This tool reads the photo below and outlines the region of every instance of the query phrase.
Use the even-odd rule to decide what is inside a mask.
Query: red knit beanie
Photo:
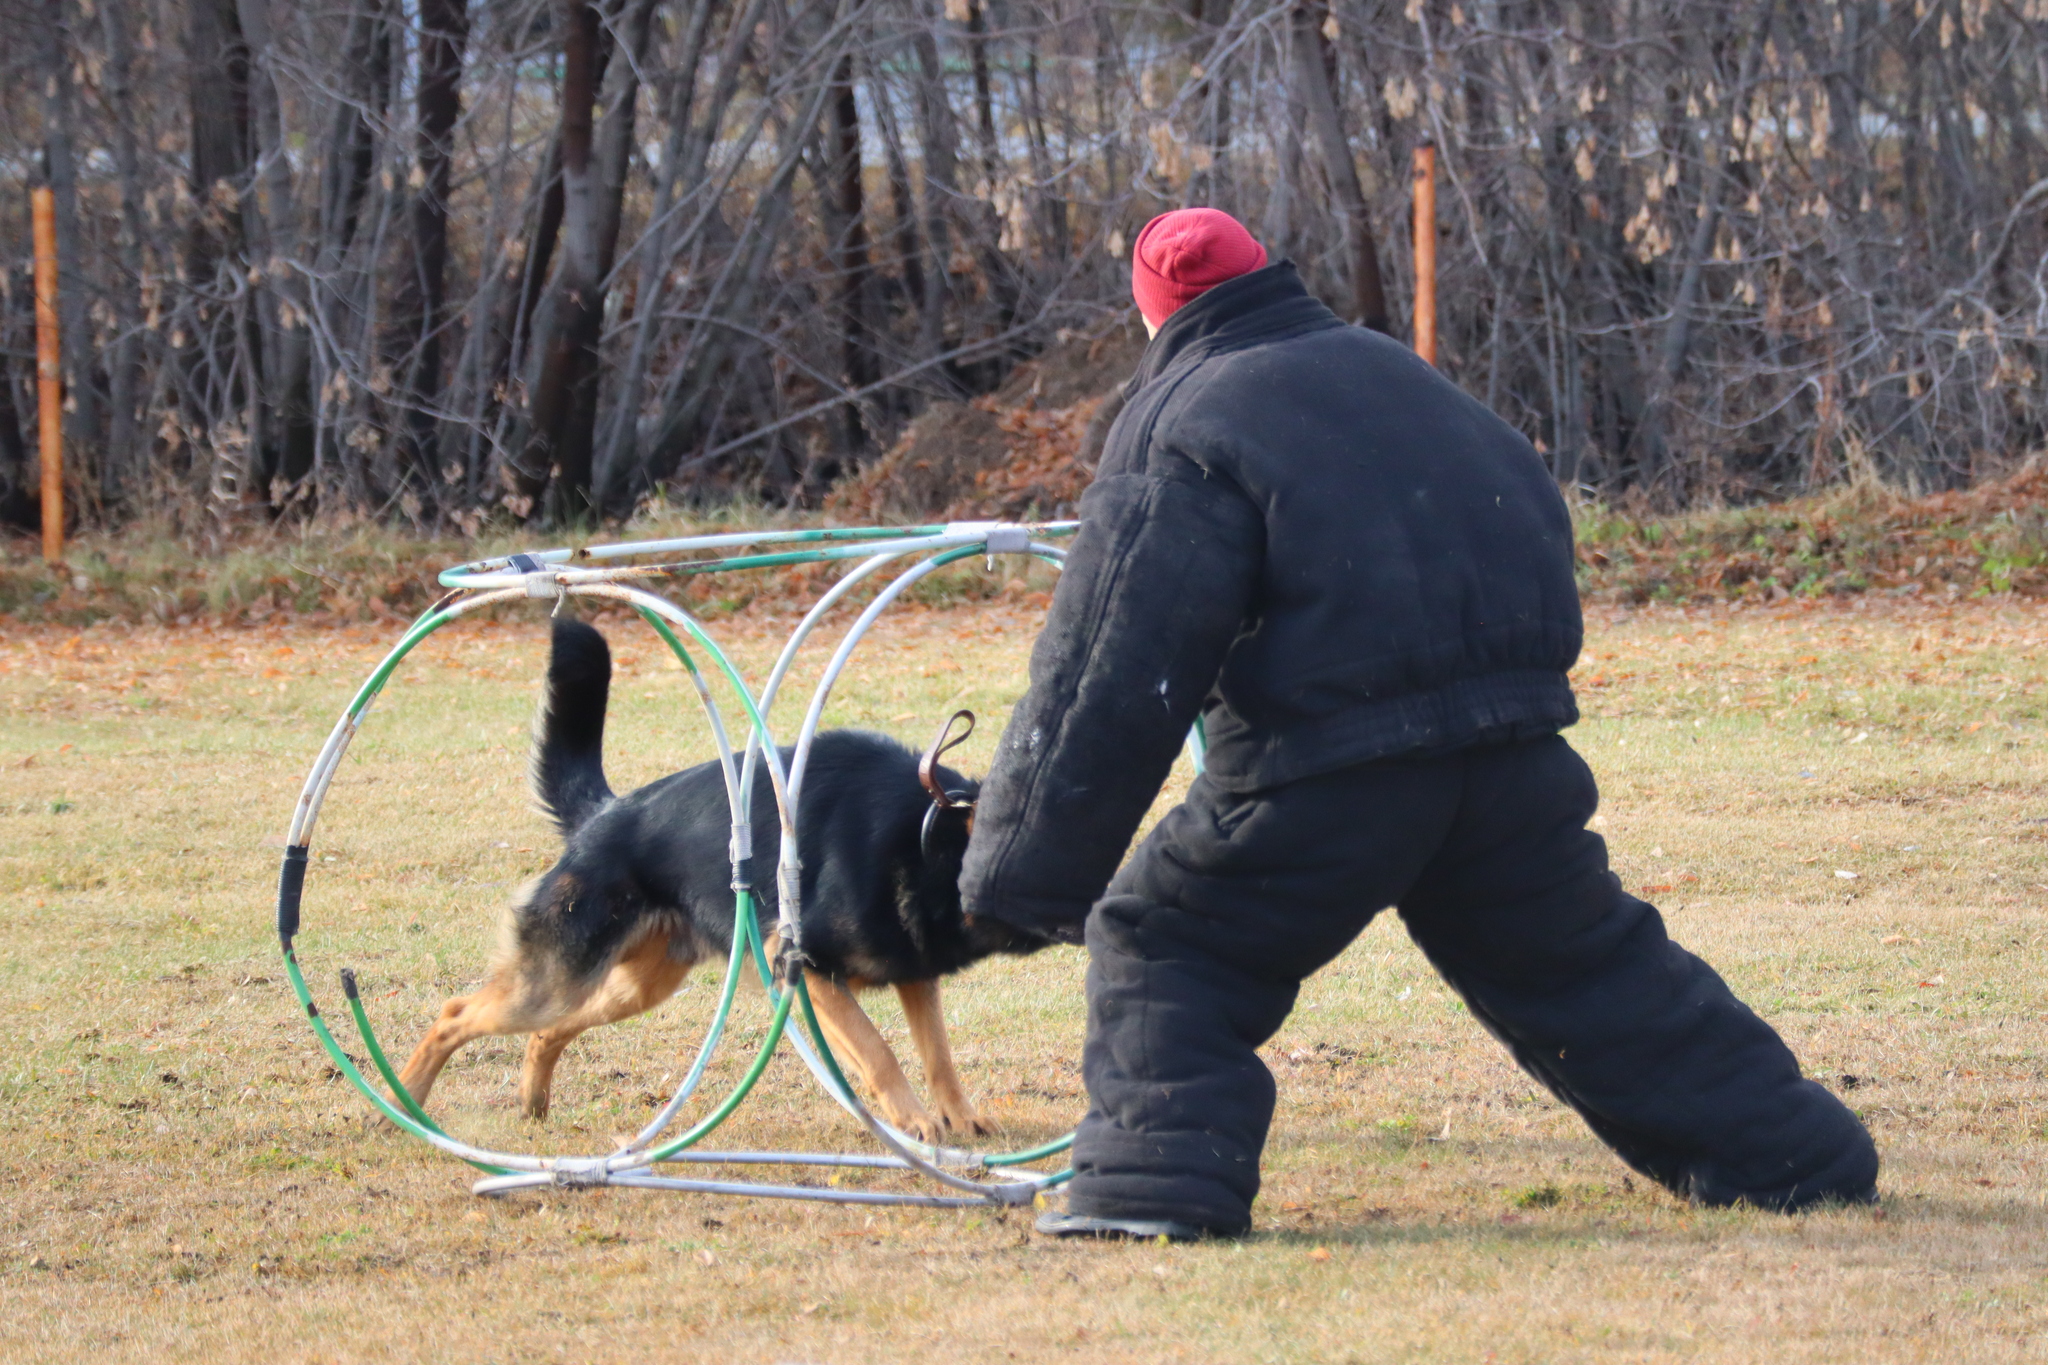
[[[1203,207],[1172,211],[1153,218],[1140,233],[1133,248],[1132,293],[1144,317],[1155,329],[1179,308],[1218,284],[1266,266],[1267,253],[1235,218],[1217,209]]]

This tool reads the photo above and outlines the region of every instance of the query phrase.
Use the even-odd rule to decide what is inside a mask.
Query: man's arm
[[[1082,500],[1082,523],[1031,658],[1031,686],[1014,711],[982,789],[961,882],[965,910],[1072,941],[1114,872],[1165,777],[1251,607],[1263,557],[1264,517],[1236,488],[1189,465],[1180,476],[1118,475],[1098,479]]]

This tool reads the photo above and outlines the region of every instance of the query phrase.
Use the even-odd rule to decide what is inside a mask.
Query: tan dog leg
[[[437,1020],[403,1067],[399,1078],[413,1099],[423,1105],[444,1066],[457,1050],[476,1039],[526,1031],[534,1022],[522,1016],[516,1004],[513,972],[500,971],[471,995],[453,998],[444,1003]]]
[[[679,960],[669,956],[669,935],[652,933],[621,958],[582,1004],[546,1028],[532,1033],[522,1068],[521,1099],[524,1112],[533,1119],[545,1118],[549,1110],[554,1069],[566,1046],[584,1031],[601,1025],[616,1022],[655,1007],[675,992],[695,964],[694,958]]]
[[[896,986],[909,1030],[922,1062],[931,1106],[942,1124],[958,1133],[989,1134],[994,1128],[979,1117],[962,1086],[954,1064],[941,1005],[939,982],[931,980],[919,982],[900,982]]]
[[[400,1071],[400,1080],[414,1100],[423,1105],[445,1065],[460,1048],[482,1037],[532,1032],[522,1077],[522,1102],[533,1117],[545,1117],[554,1064],[569,1041],[589,1028],[645,1011],[672,995],[695,961],[672,961],[668,955],[668,935],[655,933],[634,947],[583,999],[564,1008],[552,1002],[537,1014],[527,992],[519,991],[517,967],[499,970],[475,993],[446,1001],[436,1022]]]
[[[821,973],[806,971],[805,978],[813,1008],[836,1057],[849,1064],[865,1088],[875,1097],[874,1107],[884,1120],[925,1142],[937,1141],[942,1128],[916,1099],[899,1064],[872,1021],[846,990]]]

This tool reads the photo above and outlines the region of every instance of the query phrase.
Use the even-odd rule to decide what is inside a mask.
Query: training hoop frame
[[[1078,521],[1034,523],[965,522],[940,525],[746,532],[554,549],[477,561],[445,570],[438,579],[450,592],[415,620],[351,698],[311,767],[288,826],[277,900],[277,929],[286,975],[324,1053],[346,1081],[398,1129],[481,1170],[472,1192],[486,1196],[525,1188],[613,1186],[843,1203],[957,1207],[1026,1205],[1073,1174],[1023,1169],[1067,1151],[1073,1135],[1021,1151],[993,1154],[922,1142],[874,1116],[849,1085],[816,1019],[801,971],[800,884],[796,811],[812,746],[830,695],[858,645],[892,602],[938,568],[977,556],[1022,555],[1059,565]],[[349,968],[339,973],[347,1011],[384,1093],[344,1051],[305,981],[296,946],[314,829],[339,764],[386,683],[411,650],[443,626],[481,608],[521,600],[560,603],[571,596],[612,600],[630,607],[660,635],[688,675],[711,730],[732,812],[733,945],[715,1013],[681,1082],[634,1138],[610,1153],[553,1156],[504,1152],[466,1142],[445,1132],[405,1091],[377,1037]],[[782,649],[758,696],[696,617],[648,586],[709,573],[833,561],[853,563],[806,613]],[[883,1150],[871,1154],[700,1150],[697,1145],[738,1109],[785,1038],[826,1093],[861,1124]],[[768,1031],[736,1085],[709,1112],[680,1134],[663,1136],[696,1092],[721,1042],[742,974],[751,962],[772,1008]],[[841,637],[809,699],[786,764],[767,719],[801,648],[829,613],[856,588],[893,568],[895,572]],[[656,1175],[663,1164],[867,1168],[915,1172],[946,1192],[918,1193]],[[765,769],[782,826],[776,875],[781,962],[767,957],[754,892],[751,811],[755,781]],[[737,746],[693,646],[706,657],[743,714],[744,743]],[[1203,748],[1198,726],[1189,743],[1199,769]]]

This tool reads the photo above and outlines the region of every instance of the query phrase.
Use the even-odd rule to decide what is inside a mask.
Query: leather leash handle
[[[940,786],[936,770],[939,759],[943,754],[965,742],[972,735],[977,720],[971,710],[962,709],[952,714],[941,724],[930,745],[920,760],[918,770],[919,781],[938,807],[950,807],[955,804],[951,796]],[[967,727],[956,736],[948,737],[954,726],[964,718]]]

